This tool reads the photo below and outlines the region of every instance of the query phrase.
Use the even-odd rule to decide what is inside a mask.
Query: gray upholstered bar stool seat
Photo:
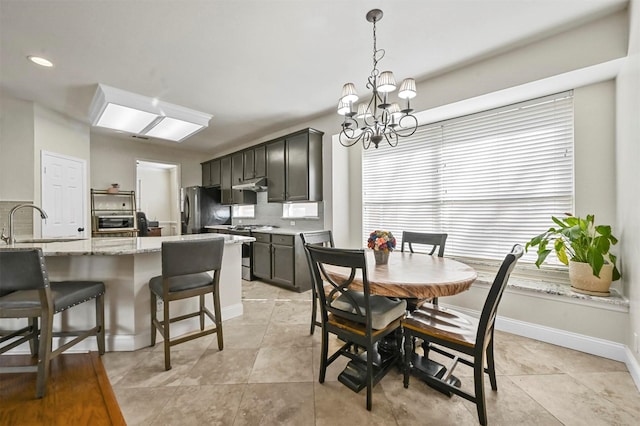
[[[74,281],[50,282],[41,249],[0,250],[0,318],[28,318],[28,326],[18,329],[6,330],[0,327],[0,355],[24,343],[29,342],[32,355],[38,355],[38,365],[1,367],[0,373],[37,372],[36,397],[40,398],[45,395],[50,363],[51,359],[90,336],[96,336],[99,353],[104,355],[105,349],[104,320],[104,302],[105,286],[103,282],[95,281]],[[95,311],[96,319],[94,328],[82,330],[70,330],[62,329],[53,333],[53,315],[93,299],[96,301]],[[72,339],[52,350],[52,336]],[[37,326],[40,318],[41,326]]]
[[[162,242],[162,275],[154,277],[149,281],[151,320],[151,347],[156,344],[156,329],[162,334],[164,340],[165,370],[171,370],[170,347],[197,338],[212,334],[217,332],[218,348],[223,350],[223,337],[219,290],[219,280],[224,248],[224,238],[214,238],[203,240]],[[184,320],[199,316],[200,324],[200,331],[189,333],[183,336],[171,339],[170,334],[170,323]],[[170,301],[190,298],[199,296],[199,307],[198,311],[171,318],[170,313]],[[205,306],[204,295],[212,293],[214,314]],[[156,306],[158,298],[163,301],[163,318],[161,322],[157,317]],[[215,323],[215,327],[205,329],[205,316]]]

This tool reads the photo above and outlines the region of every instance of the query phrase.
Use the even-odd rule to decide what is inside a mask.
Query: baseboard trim
[[[640,392],[640,364],[627,345],[593,337],[531,323],[498,316],[496,320],[496,329],[521,336],[579,351],[625,363],[637,388]],[[480,316],[478,311],[456,306],[450,306],[456,310],[476,318]]]

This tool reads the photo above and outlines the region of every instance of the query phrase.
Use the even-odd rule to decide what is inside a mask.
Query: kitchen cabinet
[[[244,152],[237,152],[231,155],[231,166],[232,186],[244,182]],[[254,191],[246,190],[236,190],[232,189],[231,200],[231,204],[256,204],[257,200],[256,194]]]
[[[259,146],[243,151],[244,165],[243,179],[247,180],[266,176],[266,149],[264,145]]]
[[[231,160],[231,156],[227,156],[220,159],[220,164],[221,176],[220,180],[221,198],[221,204],[233,204],[231,185],[232,187]]]
[[[207,187],[213,187],[221,185],[221,174],[220,159],[215,159],[201,164],[202,168],[202,186]]]
[[[269,202],[306,201],[322,201],[322,133],[313,129],[306,130],[289,135],[266,145],[266,156],[268,192],[267,198]]]
[[[311,289],[311,279],[302,243],[299,234],[276,234],[253,232],[252,236],[257,239],[253,244],[253,275],[263,280],[300,292]]]

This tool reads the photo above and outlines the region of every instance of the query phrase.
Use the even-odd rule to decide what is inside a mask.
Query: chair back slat
[[[162,243],[162,276],[165,278],[211,271],[221,269],[224,246],[224,238],[212,238],[212,239],[189,241],[166,241]]]
[[[413,248],[413,244],[418,244],[431,245],[432,247],[429,253],[432,256],[435,252],[436,248],[438,248],[438,257],[443,257],[445,248],[446,241],[448,234],[444,233],[424,233],[407,231],[403,231],[402,237],[401,252],[404,252],[405,243],[407,243],[410,251],[412,254],[414,252]]]
[[[19,290],[25,290],[42,289],[49,286],[49,281],[41,248],[35,248],[33,249],[20,249],[0,250],[0,296]]]

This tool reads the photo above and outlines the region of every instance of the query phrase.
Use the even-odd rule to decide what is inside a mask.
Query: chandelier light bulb
[[[411,99],[415,97],[417,93],[415,80],[412,78],[407,78],[402,81],[398,94],[398,97],[402,99]]]
[[[351,112],[351,103],[346,103],[341,100],[340,102],[339,100],[337,112],[340,115],[344,116]]]
[[[378,78],[377,90],[382,93],[388,93],[393,92],[396,88],[396,82],[393,73],[390,71],[383,71]]]
[[[344,103],[355,103],[359,98],[356,91],[355,86],[353,83],[345,83],[342,90],[341,101]]]

